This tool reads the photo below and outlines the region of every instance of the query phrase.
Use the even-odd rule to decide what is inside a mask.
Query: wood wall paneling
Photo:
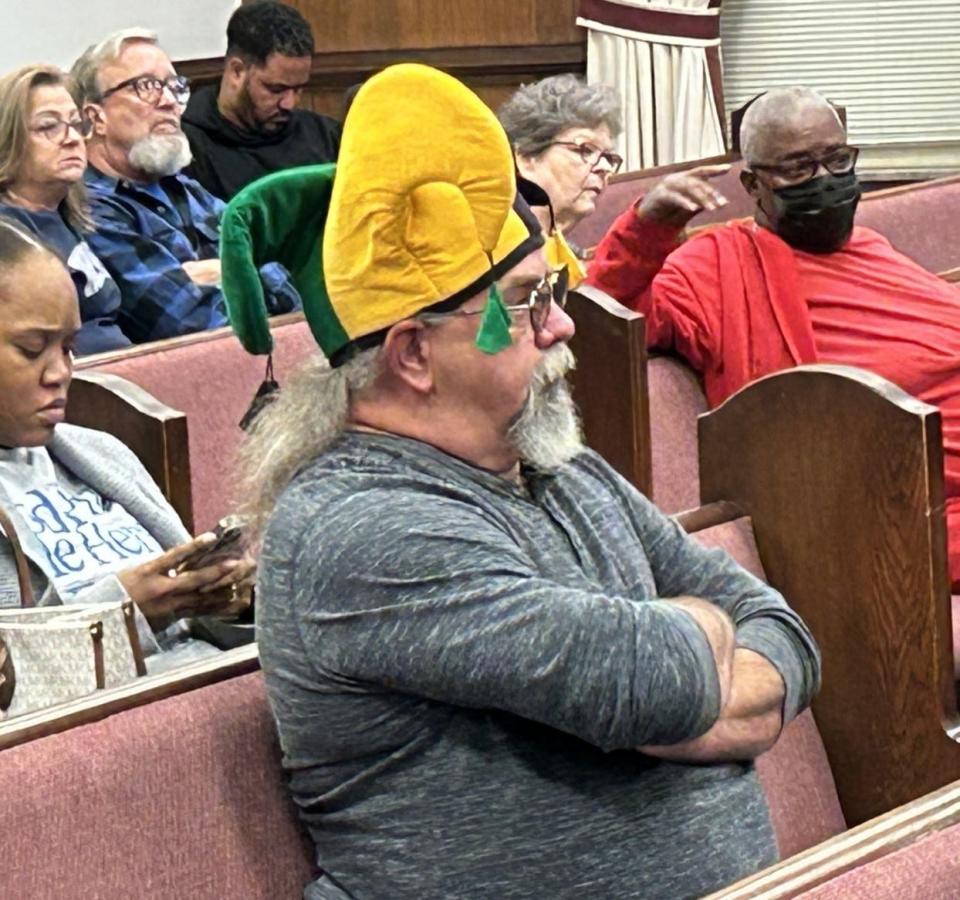
[[[586,31],[575,26],[576,0],[322,0],[288,0],[309,20],[317,42],[311,80],[302,100],[302,107],[341,119],[344,91],[385,67],[398,62],[419,61],[450,72],[470,86],[491,108],[497,108],[519,85],[562,72],[586,73]],[[177,68],[197,85],[218,81],[222,68],[222,59],[178,61]]]
[[[290,5],[297,7],[313,27],[318,53],[357,51],[416,49],[450,47],[505,46],[576,43],[584,40],[584,32],[575,26],[576,0],[291,0]]]

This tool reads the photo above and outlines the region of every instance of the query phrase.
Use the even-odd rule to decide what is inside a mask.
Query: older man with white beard
[[[288,243],[310,326],[322,350],[260,415],[244,450],[251,527],[262,540],[257,614],[260,655],[296,804],[316,843],[320,878],[306,889],[308,900],[367,898],[693,897],[708,893],[776,859],[766,805],[750,760],[770,746],[817,689],[820,659],[808,630],[779,595],[720,553],[699,547],[583,444],[564,376],[571,364],[564,274],[547,268],[540,229],[517,193],[510,145],[489,109],[453,78],[419,65],[385,69],[361,89],[347,118],[336,181],[329,166],[265,179],[231,212],[250,229],[229,242],[257,256]],[[232,321],[248,350],[268,353],[271,344],[257,288],[235,280],[233,252],[223,258]],[[317,245],[310,227],[322,229],[322,253],[301,266],[304,245]]]
[[[121,289],[122,302],[118,323],[134,343],[156,340],[227,324],[220,282],[219,227],[224,205],[195,182],[179,173],[191,160],[189,145],[179,123],[190,93],[188,81],[177,74],[167,54],[158,46],[156,34],[141,28],[116,32],[90,48],[73,65],[71,76],[77,106],[94,123],[87,147],[89,166],[86,177],[96,229],[87,240]],[[299,297],[283,267],[270,263],[259,270],[271,314],[299,309]]]

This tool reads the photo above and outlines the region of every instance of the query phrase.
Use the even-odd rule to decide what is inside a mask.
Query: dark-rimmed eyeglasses
[[[549,146],[563,147],[577,154],[584,164],[588,166],[591,170],[595,169],[601,160],[605,161],[611,175],[617,174],[623,163],[623,158],[615,152],[604,150],[588,142],[579,143],[560,141],[554,141]]]
[[[86,139],[91,134],[93,127],[92,121],[87,118],[76,117],[69,120],[57,118],[41,120],[28,126],[30,132],[41,136],[53,143],[62,143],[66,140],[69,130],[73,130],[80,139]]]
[[[561,309],[566,306],[569,278],[569,270],[565,267],[548,273],[529,294],[525,303],[506,305],[507,311],[512,314],[527,312],[534,335],[542,332],[550,315],[551,304],[556,303]],[[468,311],[458,310],[436,313],[426,312],[416,316],[419,320],[427,322],[457,316],[468,316],[483,315],[484,309]]]
[[[191,92],[189,81],[185,76],[173,76],[163,79],[155,76],[143,75],[125,80],[103,92],[100,96],[100,102],[120,91],[131,87],[140,100],[147,104],[157,106],[162,102],[164,90],[168,91],[175,102],[182,106],[188,102]]]
[[[859,148],[851,146],[845,146],[834,149],[820,158],[808,158],[788,161],[780,164],[750,164],[749,169],[756,172],[760,172],[789,184],[798,184],[813,179],[821,167],[831,174],[836,175],[848,174],[854,170],[859,154]]]

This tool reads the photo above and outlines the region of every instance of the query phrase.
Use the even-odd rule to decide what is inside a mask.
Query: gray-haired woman
[[[568,232],[575,224],[594,210],[597,199],[606,187],[609,177],[617,172],[623,160],[614,150],[614,142],[621,130],[620,100],[613,88],[603,85],[588,85],[575,75],[566,74],[549,77],[535,83],[521,86],[500,109],[499,116],[514,149],[519,173],[544,189],[550,198],[557,227]]]

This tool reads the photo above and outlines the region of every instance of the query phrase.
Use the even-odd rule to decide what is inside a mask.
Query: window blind
[[[960,0],[723,0],[721,19],[725,103],[728,113],[772,86],[803,85],[818,89],[837,104],[846,107],[850,142],[861,147],[861,177],[881,179],[936,177],[960,170]]]

